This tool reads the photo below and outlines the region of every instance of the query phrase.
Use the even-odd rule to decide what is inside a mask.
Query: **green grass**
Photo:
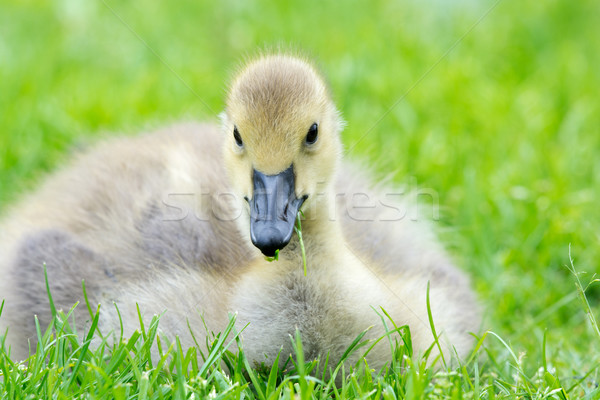
[[[474,358],[460,369],[432,371],[413,358],[395,357],[388,371],[373,375],[362,365],[339,388],[310,378],[305,366],[290,367],[289,372],[249,370],[241,357],[220,351],[208,365],[193,350],[163,347],[164,361],[148,359],[148,347],[158,345],[152,320],[139,334],[112,348],[91,349],[74,342],[64,318],[53,322],[60,333],[53,336],[40,326],[46,349],[20,368],[0,355],[3,397],[108,398],[175,398],[194,392],[197,398],[213,390],[224,397],[301,396],[412,398],[599,398],[600,337],[589,316],[599,317],[600,283],[589,285],[600,258],[600,98],[600,23],[600,4],[595,0],[503,1],[445,0],[358,3],[311,0],[270,4],[237,1],[121,2],[111,0],[3,1],[0,5],[0,213],[41,182],[46,173],[59,167],[73,152],[117,131],[130,134],[178,119],[214,119],[223,106],[224,84],[242,57],[265,45],[292,44],[313,54],[330,80],[336,102],[349,124],[343,135],[348,157],[366,161],[380,178],[390,177],[394,182],[413,182],[436,191],[444,210],[437,225],[459,265],[469,273],[486,308],[485,337]],[[227,378],[218,361],[227,356],[236,373]],[[573,276],[569,246],[577,269],[589,274]],[[221,349],[229,342],[218,338],[214,348]]]

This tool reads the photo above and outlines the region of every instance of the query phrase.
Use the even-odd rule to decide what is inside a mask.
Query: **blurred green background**
[[[598,338],[594,338],[567,268],[570,247],[579,271],[598,272],[600,232],[600,4],[597,0],[499,1],[476,0],[328,1],[127,1],[105,0],[5,1],[0,2],[0,212],[40,182],[45,174],[63,164],[74,151],[114,132],[131,134],[176,120],[215,120],[222,107],[226,83],[241,60],[266,46],[284,45],[308,51],[327,75],[337,103],[348,123],[343,138],[349,157],[369,162],[378,178],[391,177],[398,184],[410,180],[438,192],[443,209],[439,225],[443,238],[462,267],[469,272],[487,309],[485,326],[510,341],[515,351],[526,352],[530,368],[538,367],[544,331],[548,334],[548,359],[580,374],[600,360]],[[597,284],[587,294],[597,316],[600,291]]]

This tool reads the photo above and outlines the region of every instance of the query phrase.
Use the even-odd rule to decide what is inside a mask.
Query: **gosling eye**
[[[309,129],[305,139],[305,144],[308,145],[312,145],[317,141],[318,137],[318,125],[317,123],[313,123]]]
[[[237,128],[237,127],[234,126],[233,135],[236,143],[238,147],[242,148],[243,146],[243,142],[240,134]]]

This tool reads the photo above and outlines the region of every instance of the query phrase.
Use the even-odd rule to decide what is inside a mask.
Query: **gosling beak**
[[[250,207],[250,234],[252,242],[265,256],[273,257],[276,251],[285,247],[289,242],[292,236],[298,210],[306,198],[297,199],[295,193],[295,180],[292,165],[281,173],[274,175],[266,175],[256,170],[253,171],[253,183],[254,187],[253,198],[249,201]]]

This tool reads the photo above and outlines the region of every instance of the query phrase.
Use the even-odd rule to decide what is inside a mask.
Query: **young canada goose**
[[[426,287],[430,281],[430,303],[435,326],[449,354],[465,355],[472,343],[467,333],[479,329],[476,301],[465,276],[454,267],[426,224],[409,219],[406,205],[373,188],[348,164],[340,163],[342,122],[322,79],[309,62],[286,55],[268,55],[247,64],[231,83],[221,127],[210,124],[178,124],[139,137],[114,139],[77,158],[70,166],[52,176],[38,192],[11,210],[0,230],[0,298],[6,299],[1,332],[9,325],[7,340],[15,357],[25,357],[29,341],[35,341],[34,313],[44,325],[51,320],[42,267],[46,263],[52,296],[58,308],[69,309],[76,301],[84,301],[80,282],[84,279],[90,302],[104,304],[100,322],[102,331],[119,330],[119,318],[111,302],[118,304],[127,334],[138,328],[136,302],[146,316],[166,312],[161,319],[161,331],[172,338],[179,334],[183,345],[193,345],[187,321],[198,336],[204,332],[202,317],[215,333],[226,326],[229,312],[238,312],[237,326],[249,325],[242,335],[245,354],[254,362],[270,362],[283,347],[283,355],[291,353],[290,335],[300,329],[307,358],[330,352],[330,365],[338,359],[360,332],[373,325],[367,336],[375,339],[384,333],[380,318],[373,309],[385,308],[397,325],[410,325],[415,352],[424,352],[433,342],[426,306]],[[370,354],[369,366],[378,368],[390,360],[389,345],[380,344]],[[307,270],[304,276],[301,246],[293,228],[300,209]],[[89,319],[85,305],[77,307],[75,317],[81,333]],[[272,256],[279,250],[278,261],[268,262],[263,255]]]

